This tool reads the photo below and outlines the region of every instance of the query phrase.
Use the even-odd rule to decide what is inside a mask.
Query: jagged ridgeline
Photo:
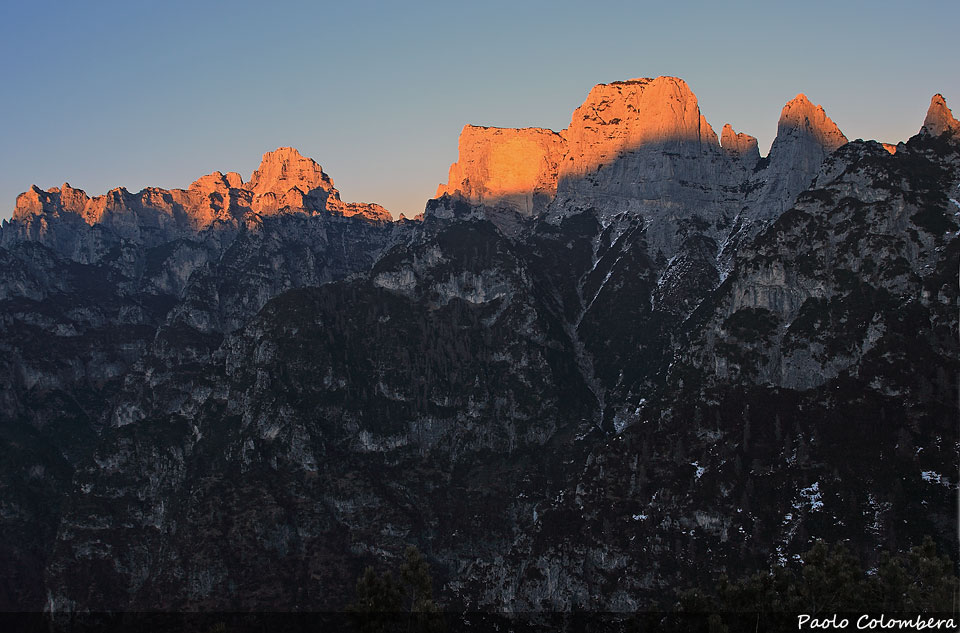
[[[719,140],[683,80],[662,77],[597,85],[563,131],[464,127],[457,161],[420,218],[394,220],[380,205],[345,202],[318,164],[287,147],[267,154],[247,183],[236,173],[206,175],[185,190],[114,191],[93,198],[69,186],[24,192],[0,236],[0,442],[1,609],[58,611],[184,609],[341,609],[356,603],[355,589],[366,568],[397,569],[411,545],[430,563],[435,601],[444,609],[627,610],[671,606],[677,595],[724,573],[732,577],[795,565],[817,538],[842,543],[869,570],[879,550],[906,551],[928,537],[956,561],[959,207],[960,126],[938,94],[918,135],[897,146],[847,139],[819,106],[800,95],[784,107],[770,154],[761,158],[754,138],[724,126]]]

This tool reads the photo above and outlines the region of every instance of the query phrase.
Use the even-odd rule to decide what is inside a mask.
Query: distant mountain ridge
[[[156,231],[160,233],[159,239],[171,239],[180,234],[225,226],[236,227],[249,216],[268,216],[291,211],[313,213],[326,212],[347,216],[357,215],[373,221],[392,221],[392,215],[381,206],[370,203],[344,203],[329,177],[313,159],[302,157],[296,149],[287,147],[264,154],[260,165],[246,183],[237,172],[215,172],[197,179],[186,189],[165,190],[151,187],[133,195],[121,186],[94,198],[66,183],[44,191],[35,185],[18,197],[11,222],[4,222],[7,234],[13,231],[17,234],[6,239],[34,239],[42,241],[52,219],[75,224],[79,221],[113,230],[121,237],[136,238],[141,232]]]

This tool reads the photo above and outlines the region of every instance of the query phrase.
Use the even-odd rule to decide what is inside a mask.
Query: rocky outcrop
[[[281,147],[276,150],[265,153],[259,166],[252,174],[245,187],[252,192],[255,198],[270,193],[282,195],[295,188],[307,193],[319,190],[328,193],[334,190],[332,181],[316,161],[301,155],[294,147]]]
[[[524,216],[540,215],[555,197],[559,164],[565,153],[565,140],[560,134],[541,128],[510,129],[482,127],[466,125],[459,137],[459,161],[451,165],[447,185],[439,185],[436,196],[460,194],[470,203],[511,209]]]
[[[459,160],[451,166],[448,183],[439,187],[436,195],[461,193],[470,204],[510,208],[526,216],[546,213],[556,218],[593,208],[600,210],[605,224],[625,216],[643,218],[648,224],[646,238],[650,256],[663,263],[678,253],[693,225],[698,233],[721,244],[749,239],[766,222],[782,213],[809,183],[825,157],[847,140],[821,108],[800,94],[783,108],[771,154],[761,162],[756,138],[724,126],[720,140],[699,109],[697,98],[683,80],[671,76],[596,85],[573,115],[569,126],[558,133],[537,128],[514,130],[465,126],[459,141]]]
[[[704,160],[700,168],[686,169],[673,163],[672,155],[698,159],[710,154],[715,161],[720,159],[717,136],[700,112],[695,96],[684,81],[670,76],[595,85],[582,105],[573,114],[569,127],[558,133],[534,127],[518,130],[465,126],[459,141],[459,160],[451,166],[448,183],[439,187],[436,195],[460,193],[471,203],[492,206],[509,206],[525,215],[540,214],[559,193],[561,207],[586,206],[603,197],[608,208],[613,200],[620,212],[631,205],[625,199],[640,203],[661,200],[676,207],[684,205],[672,199],[682,197],[671,183],[694,179],[698,185],[715,186],[723,177]],[[747,152],[747,136],[742,137],[743,152]],[[688,201],[688,206],[704,202],[700,198]]]
[[[324,210],[328,199],[332,196],[337,200],[336,191],[331,180],[314,160],[304,157],[294,148],[285,147],[264,154],[260,166],[253,173],[249,181],[243,187],[252,193],[251,210],[262,215],[274,214],[286,209],[301,209],[309,211]]]
[[[880,143],[857,141],[844,146],[824,160],[819,173],[786,211],[751,243],[740,248],[733,271],[715,297],[713,322],[703,330],[705,340],[699,345],[700,364],[723,379],[747,380],[802,390],[822,385],[882,350],[899,344],[903,313],[930,312],[912,317],[920,323],[941,323],[951,319],[943,310],[954,303],[954,291],[941,283],[950,264],[949,246],[960,227],[956,220],[957,205],[946,196],[960,181],[960,149],[955,142],[939,147],[938,120],[948,135],[950,127],[940,115],[945,109],[934,97],[934,117],[929,116],[920,133],[892,154]],[[737,346],[729,346],[730,337],[740,340]],[[830,129],[827,137],[840,141]]]
[[[799,193],[807,188],[826,157],[835,150],[846,143],[847,139],[819,105],[814,106],[802,92],[785,105],[779,118],[777,135],[771,147],[767,163],[754,179],[752,188],[755,194],[748,202],[750,209],[746,216],[752,221],[766,221],[776,218],[788,208]]]
[[[25,223],[41,216],[48,221],[66,216],[75,216],[90,226],[98,224],[116,231],[127,237],[136,237],[138,231],[153,228],[163,228],[198,231],[208,227],[217,220],[230,221],[249,207],[250,194],[238,193],[237,188],[232,188],[224,174],[217,172],[198,179],[186,190],[166,190],[149,187],[134,195],[124,188],[116,188],[104,195],[91,198],[83,191],[66,184],[43,191],[35,185],[27,192],[18,196],[12,219]]]
[[[373,221],[392,221],[392,215],[380,205],[369,203],[344,203],[331,179],[314,160],[303,156],[295,148],[285,147],[265,154],[258,169],[253,172],[249,181],[241,186],[253,196],[248,207],[254,212],[265,216],[285,211],[314,213],[326,211],[337,215],[357,216]]]
[[[553,213],[561,215],[588,208],[601,210],[604,225],[619,216],[641,218],[647,223],[646,242],[651,259],[663,263],[674,257],[691,228],[715,238],[729,224],[740,206],[740,193],[729,185],[743,179],[743,167],[722,152],[716,135],[701,113],[696,97],[684,81],[669,76],[654,79],[639,79],[596,86],[581,107],[576,110],[566,131],[569,151],[562,164],[558,187],[558,199]]]
[[[800,93],[783,107],[778,124],[778,134],[770,151],[787,155],[791,153],[800,154],[811,145],[822,148],[827,152],[831,152],[847,142],[846,138],[835,124],[826,114],[822,106],[812,104],[805,94]]]
[[[587,176],[616,161],[626,154],[651,147],[664,151],[669,148],[680,149],[689,144],[714,148],[718,146],[717,136],[700,112],[696,97],[684,80],[671,77],[659,77],[655,79],[636,79],[608,84],[599,84],[592,89],[584,103],[573,113],[570,125],[564,132],[569,148],[560,172],[561,190],[578,188]]]
[[[947,106],[944,98],[941,94],[937,94],[932,97],[921,131],[921,133],[927,134],[934,137],[938,137],[945,134],[955,138],[960,136],[960,123],[953,116],[951,111]]]
[[[722,128],[721,139],[720,141],[722,149],[727,153],[746,163],[751,169],[760,159],[757,138],[744,133],[736,133],[729,123]]]

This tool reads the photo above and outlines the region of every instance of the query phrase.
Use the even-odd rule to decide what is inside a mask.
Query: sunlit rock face
[[[239,175],[233,173],[226,175],[216,172],[196,180],[187,190],[147,188],[134,195],[122,187],[114,189],[103,195],[91,198],[82,190],[73,188],[68,184],[43,191],[37,185],[18,197],[12,220],[26,222],[39,216],[45,216],[48,220],[73,216],[91,226],[97,224],[113,229],[128,237],[136,237],[139,231],[151,228],[165,228],[171,230],[202,230],[217,221],[228,221],[234,219],[250,208],[250,196],[248,192],[237,190],[240,185]]]
[[[256,197],[267,193],[282,194],[294,188],[307,192],[318,190],[329,192],[333,189],[333,182],[322,170],[319,164],[312,159],[303,156],[293,147],[283,147],[264,154],[258,169],[253,172],[246,186]]]
[[[683,79],[660,77],[655,79],[637,79],[594,86],[583,104],[573,113],[570,126],[559,133],[539,128],[509,129],[465,126],[459,141],[459,160],[451,166],[448,183],[438,188],[437,196],[459,192],[471,203],[492,206],[505,204],[527,215],[538,213],[558,193],[567,200],[585,203],[600,197],[627,197],[644,200],[665,194],[663,181],[684,177],[666,157],[675,153],[698,157],[705,152],[720,156],[717,136],[700,112],[696,98]],[[642,158],[624,159],[645,152],[654,157],[646,163]],[[717,173],[702,174],[716,179]]]
[[[134,194],[121,187],[92,198],[67,184],[44,191],[35,185],[18,197],[12,220],[4,223],[0,232],[0,246],[11,247],[27,242],[47,246],[58,256],[77,263],[108,266],[136,285],[150,279],[153,287],[177,295],[183,291],[192,272],[206,263],[217,260],[240,234],[261,231],[265,217],[308,217],[306,235],[312,235],[322,243],[351,224],[337,221],[344,218],[383,226],[383,235],[391,234],[392,215],[383,207],[374,203],[343,202],[331,179],[315,161],[288,147],[266,153],[247,183],[237,172],[214,172],[196,179],[187,189],[168,190],[150,187]],[[177,259],[171,255],[182,250],[189,244],[192,255]],[[175,266],[166,269],[158,264],[175,262]],[[382,246],[376,238],[372,253]]]
[[[717,136],[700,112],[696,98],[685,81],[672,77],[661,77],[654,79],[637,79],[594,86],[583,104],[573,112],[570,126],[563,132],[570,146],[560,171],[561,191],[578,190],[588,176],[628,154],[647,147],[654,147],[662,151],[670,149],[681,151],[691,144],[699,151],[702,145],[715,150],[718,146]],[[611,185],[620,181],[610,180]]]
[[[751,167],[759,161],[760,157],[757,140],[756,138],[747,134],[735,132],[729,123],[722,128],[721,137],[721,145],[723,150],[727,153],[749,164]]]
[[[932,97],[930,105],[927,112],[921,132],[930,136],[937,137],[947,133],[952,137],[956,137],[960,136],[960,123],[953,116],[951,111],[947,106],[945,99],[941,94],[937,94]]]
[[[819,105],[813,105],[805,95],[799,94],[783,107],[778,124],[778,132],[771,148],[768,165],[759,175],[757,196],[749,202],[752,218],[766,220],[777,217],[790,206],[795,196],[808,187],[812,178],[828,155],[846,143],[847,139]]]
[[[261,164],[244,186],[252,195],[251,210],[264,215],[274,214],[286,209],[320,210],[325,208],[329,197],[336,194],[332,181],[314,160],[302,156],[296,149],[287,147],[264,154]]]
[[[646,242],[654,261],[665,262],[677,254],[690,235],[700,235],[719,244],[753,235],[762,224],[782,212],[813,177],[824,157],[847,141],[824,112],[801,95],[785,106],[778,127],[778,135],[768,160],[761,161],[756,138],[725,125],[720,140],[700,110],[698,100],[686,82],[673,76],[650,79],[636,79],[596,85],[573,114],[569,126],[558,133],[536,128],[516,130],[465,126],[459,141],[459,160],[451,166],[448,183],[439,187],[437,195],[460,193],[470,204],[512,209],[525,216],[546,214],[557,219],[590,208],[598,210],[605,224],[626,217],[641,218],[647,223]]]
[[[459,161],[451,165],[447,184],[438,186],[436,198],[446,194],[460,194],[471,203],[510,209],[524,216],[539,215],[555,197],[559,164],[565,153],[564,137],[550,130],[538,128],[511,129],[482,127],[466,125],[461,133],[459,141]]]
[[[745,177],[744,167],[722,152],[716,134],[701,113],[696,97],[684,81],[670,76],[597,85],[592,89],[585,102],[574,113],[566,133],[570,150],[562,163],[555,214],[561,216],[587,208],[597,208],[606,224],[618,217],[640,217],[647,223],[645,239],[650,257],[662,264],[678,253],[684,240],[692,234],[702,234],[718,241],[719,234],[731,223],[740,207],[736,184]]]
[[[295,148],[285,147],[265,154],[259,167],[253,173],[249,181],[241,186],[252,194],[250,209],[262,215],[269,215],[278,213],[303,211],[311,213],[324,211],[347,216],[357,216],[376,221],[391,221],[393,216],[380,205],[368,203],[344,203],[332,180],[313,159],[302,156]]]
[[[287,147],[264,154],[261,164],[245,184],[237,172],[215,172],[197,179],[186,189],[168,190],[150,187],[134,194],[121,187],[92,198],[83,191],[66,184],[45,191],[36,186],[18,197],[12,218],[15,224],[5,230],[19,236],[43,241],[56,224],[81,222],[108,230],[123,238],[156,242],[181,237],[219,225],[238,227],[250,213],[269,215],[283,212],[328,213],[351,216],[357,215],[375,221],[389,221],[393,219],[388,211],[376,204],[343,202],[331,179],[314,160],[303,156],[295,149]]]
[[[781,147],[788,144],[791,139],[798,138],[803,140],[810,139],[816,144],[831,151],[846,143],[847,139],[840,131],[836,125],[826,114],[822,106],[811,103],[807,96],[801,93],[785,105],[781,112],[778,124],[778,134],[774,147]]]

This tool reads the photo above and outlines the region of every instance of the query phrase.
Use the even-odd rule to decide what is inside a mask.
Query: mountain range
[[[562,131],[464,126],[457,160],[420,217],[396,220],[376,203],[346,203],[320,166],[291,147],[268,152],[247,181],[234,172],[205,175],[184,190],[114,190],[95,198],[69,185],[23,192],[0,232],[0,526],[0,609],[55,612],[149,610],[337,610],[347,606],[364,566],[395,567],[411,544],[431,563],[439,603],[449,609],[623,611],[661,605],[711,577],[795,564],[816,538],[845,543],[869,566],[880,549],[905,550],[928,536],[957,560],[958,269],[960,262],[960,124],[937,94],[917,135],[896,145],[847,139],[825,112],[801,94],[784,106],[770,153],[761,158],[755,138],[724,125],[718,138],[683,79],[660,77],[596,85]]]

